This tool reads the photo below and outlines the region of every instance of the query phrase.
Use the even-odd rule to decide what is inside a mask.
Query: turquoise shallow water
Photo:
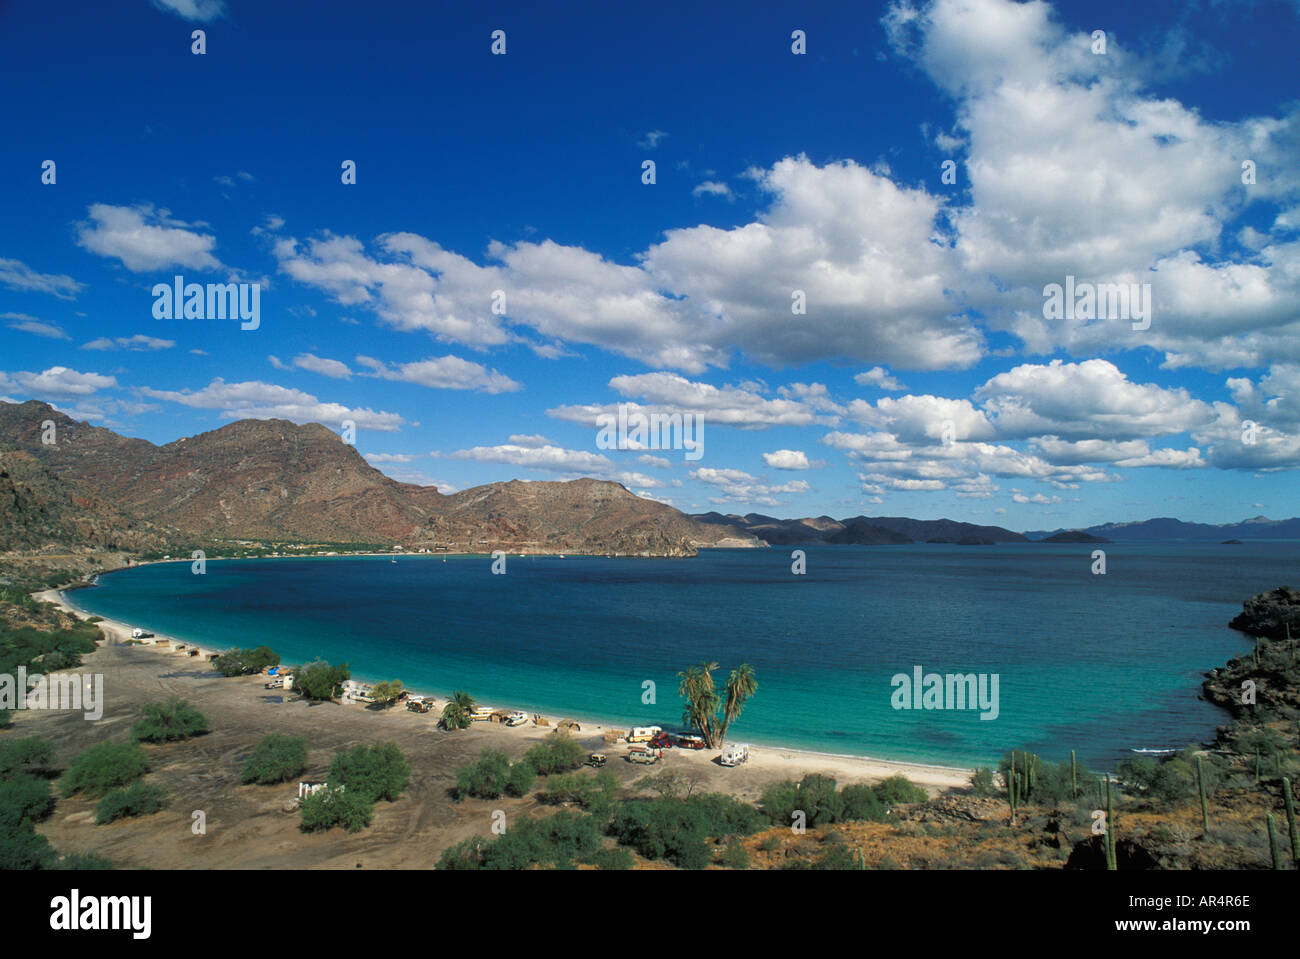
[[[680,718],[675,671],[708,658],[729,667],[745,660],[756,668],[760,688],[731,738],[827,752],[943,764],[989,763],[1014,746],[1106,765],[1136,749],[1179,746],[1206,739],[1227,714],[1197,699],[1202,674],[1249,644],[1226,624],[1249,595],[1299,579],[1300,542],[1235,545],[1107,544],[1108,574],[1091,575],[1091,546],[1030,544],[983,546],[807,547],[807,575],[790,574],[790,549],[707,551],[691,560],[510,557],[506,575],[491,575],[488,557],[382,557],[209,561],[206,575],[192,575],[189,563],[157,564],[104,575],[98,587],[70,594],[78,606],[91,612],[217,647],[269,644],[291,663],[318,657],[350,664],[358,679],[401,678],[408,687],[444,694],[463,687],[483,702],[622,724],[676,725]],[[938,672],[999,674],[999,716],[985,722],[975,710],[896,710],[890,678],[918,666]],[[656,683],[656,704],[641,702],[645,680]]]

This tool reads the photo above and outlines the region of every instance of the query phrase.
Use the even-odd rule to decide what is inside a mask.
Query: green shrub
[[[854,784],[842,788],[841,797],[843,807],[841,815],[841,821],[883,821],[886,817],[886,808],[879,798],[874,788],[864,784]]]
[[[370,825],[373,818],[373,801],[360,794],[338,786],[332,786],[302,798],[300,814],[301,818],[300,829],[304,832],[326,831],[339,825],[348,832],[358,832]]]
[[[929,797],[923,788],[916,785],[900,774],[896,774],[875,785],[873,790],[880,802],[888,807],[892,807],[901,803],[915,803],[927,801]]]
[[[457,796],[461,798],[469,796],[488,799],[496,799],[505,792],[511,777],[511,764],[508,756],[503,750],[484,750],[476,762],[457,771]]]
[[[12,725],[12,711],[8,709],[0,709],[0,729],[9,729]]]
[[[836,780],[817,774],[808,774],[797,784],[788,780],[771,784],[763,790],[760,801],[763,811],[774,824],[789,826],[793,823],[795,812],[803,812],[808,826],[823,825],[839,821],[843,812],[843,799],[836,791]]]
[[[0,741],[0,777],[7,777],[16,772],[48,767],[53,761],[54,752],[52,743],[38,736],[32,736],[19,739],[6,738]]]
[[[795,860],[784,868],[791,870],[855,870],[863,868],[856,852],[843,842],[831,843],[814,861]]]
[[[127,787],[110,791],[96,806],[96,824],[105,824],[124,818],[138,817],[151,814],[164,808],[167,802],[167,792],[163,787],[138,781]]]
[[[539,775],[545,776],[560,772],[566,772],[580,767],[586,758],[586,752],[579,743],[567,736],[557,732],[549,735],[546,739],[530,748],[523,759],[531,764]]]
[[[522,870],[538,865],[569,868],[576,862],[595,860],[598,856],[609,862],[613,857],[606,855],[602,857],[600,825],[593,816],[571,811],[561,811],[546,817],[523,817],[496,840],[474,837],[446,850],[438,863],[438,869],[457,870]]]
[[[395,743],[386,742],[368,746],[361,745],[336,754],[329,767],[328,780],[331,786],[344,785],[349,796],[360,796],[371,802],[378,800],[396,801],[410,780],[410,766],[405,756]]]
[[[63,856],[54,867],[59,870],[96,871],[110,870],[114,868],[112,861],[106,857],[92,853],[71,853]]]
[[[96,625],[79,622],[66,629],[43,630],[34,626],[25,626],[14,629],[0,628],[0,674],[17,675],[18,667],[22,666],[29,674],[47,674],[80,666],[82,655],[92,652],[96,649],[96,641],[102,635]]]
[[[280,665],[281,656],[265,645],[251,649],[236,648],[220,654],[213,662],[214,667],[224,676],[229,677],[257,674],[270,667]]]
[[[702,869],[712,861],[706,842],[706,838],[752,834],[764,825],[764,814],[751,805],[724,794],[710,793],[683,798],[665,797],[652,800],[633,800],[617,805],[608,829],[620,842],[631,847],[647,859],[666,859],[685,869]]]
[[[22,830],[29,824],[40,822],[47,818],[53,810],[55,801],[48,781],[33,776],[20,774],[0,782],[0,832],[5,833]]]
[[[318,660],[300,668],[293,673],[293,689],[308,699],[320,701],[331,699],[337,695],[343,683],[351,678],[350,670],[347,664],[337,666]]]
[[[394,704],[404,691],[404,686],[401,680],[394,679],[390,681],[382,681],[374,684],[371,688],[369,695],[374,704],[384,707],[389,707]]]
[[[635,860],[633,855],[626,847],[617,846],[610,848],[601,848],[587,860],[601,870],[609,871],[630,870],[635,866]]]
[[[1127,788],[1154,799],[1171,802],[1188,800],[1198,795],[1197,776],[1194,758],[1183,755],[1176,755],[1160,760],[1145,756],[1138,756],[1122,760],[1117,767],[1117,773],[1122,784]],[[1212,795],[1219,781],[1219,773],[1212,764],[1202,764],[1207,795]]]
[[[980,797],[991,797],[998,792],[995,784],[993,771],[985,766],[975,770],[970,780],[970,786],[974,795]]]
[[[143,776],[148,769],[148,762],[145,753],[137,742],[104,742],[91,747],[75,758],[60,781],[60,789],[65,797],[80,792],[87,798],[100,798],[112,789],[127,785]]]
[[[17,831],[0,833],[0,870],[31,870],[52,868],[58,856],[45,837],[28,828]]]
[[[308,746],[305,738],[273,733],[264,737],[257,745],[242,769],[241,779],[242,783],[275,784],[288,781],[299,775],[307,765]]]
[[[553,804],[576,803],[585,809],[603,810],[608,808],[619,788],[618,779],[610,770],[606,769],[594,774],[580,772],[556,775],[547,780],[541,801]]]
[[[726,847],[721,858],[721,864],[727,868],[741,870],[748,869],[750,865],[750,859],[748,851],[739,839],[733,839]]]
[[[131,735],[135,740],[151,743],[161,743],[182,740],[207,732],[209,728],[209,720],[186,701],[175,696],[162,703],[148,703],[141,709],[141,719],[132,726]]]
[[[510,796],[521,797],[527,794],[532,787],[537,777],[536,771],[529,762],[522,760],[511,764],[509,777],[505,786],[505,790]]]

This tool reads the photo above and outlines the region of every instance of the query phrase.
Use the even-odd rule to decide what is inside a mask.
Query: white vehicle
[[[749,757],[749,748],[747,744],[741,744],[729,743],[724,745],[720,760],[721,764],[725,766],[735,766],[747,761]]]
[[[130,636],[134,639],[154,638],[154,634],[141,628],[134,628]]]
[[[506,720],[505,724],[510,727],[515,727],[523,725],[528,722],[528,717],[523,711],[516,711]]]
[[[661,732],[663,728],[656,726],[650,726],[646,727],[635,727],[630,730],[626,738],[628,743],[635,743],[648,742]]]

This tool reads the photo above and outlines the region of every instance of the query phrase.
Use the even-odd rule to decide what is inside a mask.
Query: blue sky
[[[0,2],[0,60],[7,75],[0,194],[0,398],[46,400],[75,417],[160,443],[250,416],[357,425],[356,448],[392,477],[453,490],[501,479],[607,478],[688,511],[939,516],[1032,529],[1171,515],[1208,522],[1298,514],[1294,469],[1300,465],[1300,113],[1295,59],[1300,23],[1296,3],[1022,4],[997,0],[845,5],[466,5],[466,11],[405,4],[142,0],[112,4]],[[597,449],[595,416],[619,406],[703,415],[705,452]],[[260,327],[213,319],[155,319],[152,288],[182,274],[187,282],[260,284]],[[1151,284],[1150,327],[1128,318],[1049,319],[1042,290],[1071,276],[1083,283]],[[206,31],[206,54],[191,53],[194,29]],[[342,161],[356,162],[356,184],[341,183]],[[792,31],[805,31],[807,54],[792,53]],[[495,29],[505,30],[506,54],[490,53]],[[804,291],[806,314],[791,313],[793,291]],[[43,161],[55,160],[55,183],[42,183]]]

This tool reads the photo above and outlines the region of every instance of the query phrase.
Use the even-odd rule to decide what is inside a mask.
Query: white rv
[[[720,760],[721,764],[725,766],[735,766],[740,764],[746,762],[749,757],[749,748],[747,744],[728,743],[724,745]]]

